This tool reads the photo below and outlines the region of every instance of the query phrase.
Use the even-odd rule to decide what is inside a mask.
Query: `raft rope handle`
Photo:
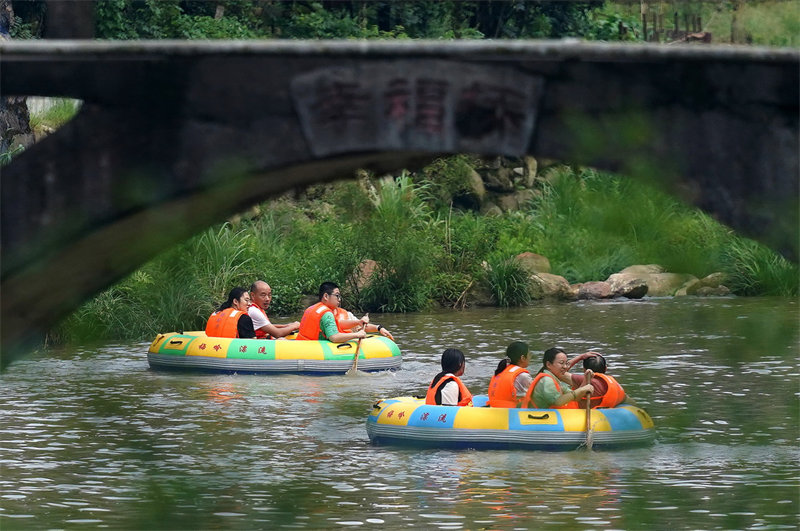
[[[544,420],[549,419],[549,413],[545,413],[540,416],[537,416],[532,414],[528,414],[528,418],[530,419],[537,420]]]
[[[348,348],[352,348],[353,345],[351,343],[347,342],[343,343],[341,343],[337,345],[337,349]]]
[[[172,340],[168,343],[173,344],[182,344],[183,342],[183,340]]]

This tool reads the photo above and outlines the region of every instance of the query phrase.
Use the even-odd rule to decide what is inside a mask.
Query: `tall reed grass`
[[[489,291],[498,306],[515,306],[530,303],[531,291],[528,275],[512,257],[528,250],[548,257],[553,271],[573,282],[600,280],[634,263],[659,263],[671,271],[701,277],[717,270],[729,274],[729,286],[737,295],[798,295],[798,268],[762,246],[738,236],[704,214],[636,181],[595,171],[561,166],[547,170],[539,183],[539,192],[525,209],[492,217],[453,208],[439,188],[431,188],[431,172],[380,179],[364,174],[359,180],[311,189],[300,199],[267,202],[235,220],[209,229],[170,250],[86,304],[52,333],[57,340],[82,341],[90,339],[145,339],[167,330],[202,329],[208,316],[234,286],[248,287],[256,278],[267,281],[273,288],[272,316],[296,314],[303,309],[304,296],[315,295],[320,282],[333,281],[342,286],[345,307],[354,311],[418,311],[434,305],[462,307],[468,289]],[[378,262],[370,284],[359,289],[356,268],[366,258]],[[440,160],[433,168],[440,174],[452,167],[464,177],[463,157],[452,164]],[[459,193],[456,177],[447,188]]]

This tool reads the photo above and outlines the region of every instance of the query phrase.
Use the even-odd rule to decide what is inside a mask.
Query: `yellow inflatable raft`
[[[586,412],[578,409],[518,409],[478,407],[431,406],[425,404],[424,399],[409,397],[383,399],[375,404],[366,422],[367,433],[372,443],[445,447],[565,450],[576,449],[586,442]],[[645,411],[635,406],[623,404],[614,408],[593,409],[591,416],[593,435],[593,447],[628,447],[652,444],[655,434],[653,421]],[[487,396],[475,396],[474,405],[485,405]]]
[[[339,344],[325,341],[269,340],[208,337],[203,331],[159,334],[149,348],[148,359],[151,369],[185,369],[253,373],[293,373],[344,374],[352,365],[357,344],[356,340]],[[371,335],[362,341],[359,351],[358,370],[367,372],[398,369],[402,363],[401,351],[394,342],[380,335]]]

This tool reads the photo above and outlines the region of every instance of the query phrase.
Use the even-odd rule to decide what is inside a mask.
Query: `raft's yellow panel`
[[[607,418],[602,410],[592,409],[591,416],[591,426],[594,431],[603,432],[608,432],[613,431],[611,426]],[[585,429],[585,419],[584,421],[584,431]]]
[[[508,409],[492,408],[460,408],[453,422],[453,428],[474,429],[495,429],[506,430],[509,428]]]
[[[325,349],[322,343],[314,341],[280,340],[275,342],[275,359],[281,360],[290,359],[313,359],[320,360],[325,359]]]
[[[186,356],[200,356],[220,358],[226,358],[232,340],[228,338],[207,337],[205,338],[198,338],[186,353]]]
[[[512,409],[512,414],[516,413],[519,418],[519,424],[524,426],[527,425],[557,425],[559,422],[559,418],[558,413],[552,411],[546,412],[539,412],[533,413],[529,411],[520,411],[516,412]]]
[[[381,413],[378,423],[385,425],[406,426],[415,409],[420,405],[418,402],[410,403],[397,402],[390,405]]]
[[[580,432],[586,431],[586,419],[585,410],[571,409],[560,411],[565,432],[575,431]],[[592,409],[591,420],[593,431],[612,431],[609,423],[605,416],[600,410]]]

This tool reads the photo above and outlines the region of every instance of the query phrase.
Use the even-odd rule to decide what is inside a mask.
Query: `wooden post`
[[[674,25],[673,32],[671,38],[672,40],[676,40],[678,38],[679,30],[679,16],[677,12],[678,11],[674,12]]]
[[[647,18],[646,14],[642,14],[642,18],[643,36],[644,41],[646,42],[650,39],[648,39],[647,23]]]

